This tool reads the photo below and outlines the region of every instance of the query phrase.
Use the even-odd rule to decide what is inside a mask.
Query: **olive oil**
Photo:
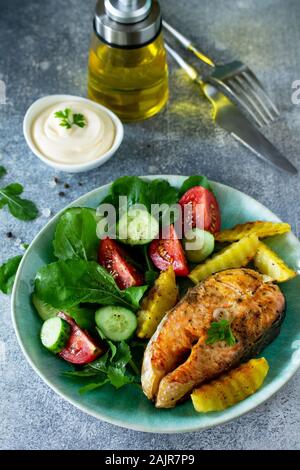
[[[98,44],[97,38],[93,38],[89,59],[88,97],[106,106],[117,114],[123,121],[132,121],[146,119],[158,113],[168,101],[168,74],[165,49],[164,48],[162,34],[160,34],[153,43],[138,49],[120,49],[103,44]]]
[[[154,115],[160,111],[168,100],[168,71],[163,38],[161,31],[162,25],[160,6],[157,0],[98,0],[94,25],[95,30],[92,39],[89,57],[88,94],[89,98],[107,107],[113,111],[124,121],[135,121],[145,119]]]

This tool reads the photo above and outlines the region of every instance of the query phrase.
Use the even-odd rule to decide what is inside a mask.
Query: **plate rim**
[[[228,411],[214,423],[184,427],[177,429],[163,428],[159,429],[153,429],[149,426],[127,423],[123,420],[119,420],[106,415],[101,412],[93,411],[87,406],[79,403],[62,391],[45,376],[34,363],[22,342],[16,318],[17,316],[16,299],[20,277],[23,267],[32,250],[35,243],[48,229],[48,227],[58,219],[64,211],[77,204],[81,204],[80,200],[89,198],[101,190],[107,189],[112,185],[112,181],[83,194],[57,212],[37,234],[33,239],[25,253],[18,268],[16,275],[11,297],[11,316],[14,329],[20,348],[27,361],[40,378],[58,395],[81,411],[97,419],[126,429],[153,434],[179,434],[193,432],[197,432],[225,424],[234,420],[242,416],[255,409],[271,398],[275,394],[290,380],[300,367],[300,354],[298,361],[291,362],[283,377],[277,378],[276,383],[272,382],[265,388],[261,390],[265,392],[263,396],[255,403],[251,402],[251,406],[245,406],[245,410],[240,410],[228,416]],[[282,222],[280,218],[264,205],[249,195],[235,188],[212,180],[208,180],[217,187],[233,190],[252,200],[255,204],[262,207],[266,211],[277,221]],[[140,178],[148,179],[152,180],[157,178],[170,180],[171,179],[186,178],[189,176],[179,175],[141,175]],[[292,231],[290,235],[300,247],[300,242]]]

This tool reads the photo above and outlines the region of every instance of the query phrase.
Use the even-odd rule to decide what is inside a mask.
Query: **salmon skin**
[[[142,370],[142,385],[145,395],[155,402],[157,408],[171,408],[188,396],[196,386],[215,377],[245,360],[255,356],[278,334],[285,314],[285,299],[278,286],[266,280],[264,276],[251,269],[230,269],[215,274],[188,291],[178,304],[166,314],[148,344],[144,356]],[[233,346],[228,346],[226,342],[220,341],[210,344],[206,343],[208,331],[212,323],[218,320],[219,312],[225,313],[231,322],[231,326],[236,342]]]

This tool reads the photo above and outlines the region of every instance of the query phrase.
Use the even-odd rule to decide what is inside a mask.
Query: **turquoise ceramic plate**
[[[255,394],[237,405],[222,412],[203,414],[196,414],[190,400],[171,410],[158,410],[146,398],[139,389],[133,386],[127,386],[118,391],[107,385],[101,389],[81,396],[78,392],[82,381],[65,377],[62,372],[70,366],[46,351],[41,345],[39,338],[41,323],[30,302],[30,295],[36,271],[42,266],[50,262],[52,258],[51,244],[59,213],[45,227],[36,237],[25,254],[18,271],[12,296],[12,312],[15,331],[24,354],[33,368],[51,388],[71,403],[83,411],[98,418],[117,425],[141,431],[160,433],[170,433],[194,431],[214,426],[231,420],[251,410],[263,402],[282,387],[296,371],[300,363],[300,276],[281,286],[287,299],[287,314],[280,336],[264,350],[264,355],[270,363],[270,371],[263,387]],[[253,220],[279,220],[276,216],[265,207],[243,193],[223,185],[214,183],[213,187],[221,207],[224,229],[235,224]],[[300,272],[300,244],[294,235],[290,234],[272,239],[272,244],[289,265]],[[96,207],[108,190],[109,184],[91,192],[76,200],[72,205],[81,206]],[[173,186],[180,186],[185,177],[173,176],[164,176]]]

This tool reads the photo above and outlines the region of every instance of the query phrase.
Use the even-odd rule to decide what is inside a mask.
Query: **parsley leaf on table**
[[[6,173],[6,169],[2,166],[0,166],[0,177],[4,176]]]
[[[22,255],[18,255],[8,260],[3,264],[0,267],[0,290],[5,294],[10,294],[12,290],[17,270],[22,258]]]
[[[23,186],[18,183],[12,183],[5,187],[0,189],[0,209],[7,205],[10,212],[13,216],[21,220],[27,221],[32,220],[36,218],[38,214],[38,210],[34,203],[31,201],[21,198],[20,195],[23,191]]]
[[[233,334],[231,329],[230,322],[227,320],[221,320],[218,322],[212,322],[210,327],[208,331],[208,336],[206,342],[206,344],[213,344],[216,342],[220,341],[224,341],[226,342],[228,346],[233,346],[236,342],[236,340]]]
[[[85,127],[86,123],[86,120],[84,116],[80,113],[73,113],[71,109],[70,108],[66,108],[66,109],[62,111],[62,110],[55,113],[55,118],[61,119],[60,126],[64,127],[68,129],[71,129],[73,125],[75,125],[81,128]]]

